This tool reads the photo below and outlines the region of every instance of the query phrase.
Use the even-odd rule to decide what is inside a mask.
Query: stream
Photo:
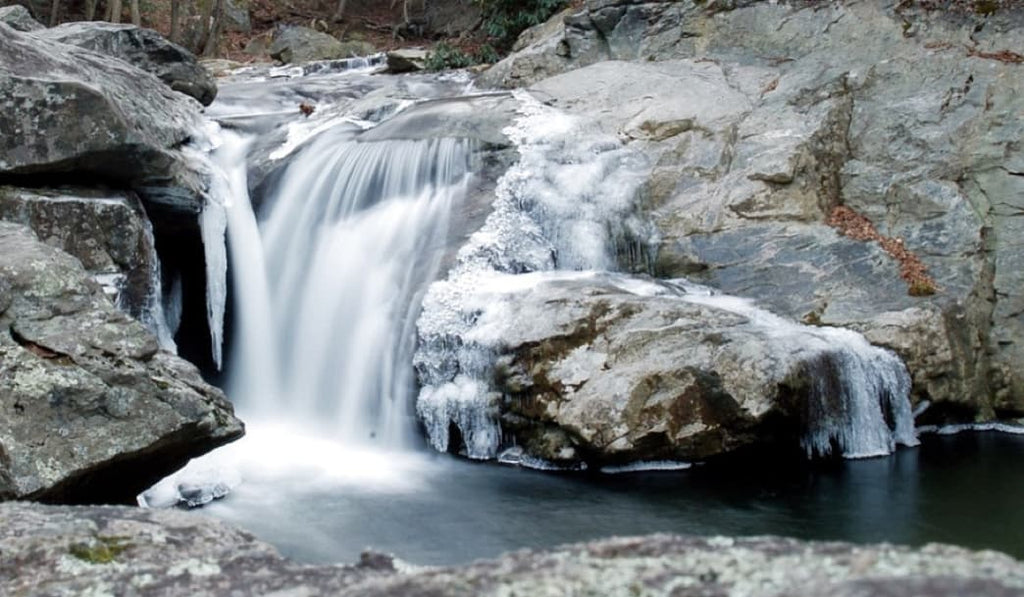
[[[1024,518],[1012,497],[1023,481],[1024,435],[989,433],[923,436],[918,447],[913,433],[904,367],[865,348],[849,349],[845,360],[893,403],[892,412],[864,412],[847,425],[824,426],[806,439],[806,452],[826,453],[835,440],[847,456],[892,455],[860,459],[807,461],[800,450],[779,458],[675,465],[673,471],[541,471],[456,458],[429,448],[448,449],[448,431],[458,425],[465,453],[474,458],[501,458],[502,433],[485,412],[486,354],[459,353],[461,369],[482,364],[480,377],[460,386],[444,376],[453,359],[445,342],[423,349],[414,361],[438,380],[420,394],[413,367],[421,305],[442,303],[449,295],[429,298],[427,288],[453,263],[455,250],[465,241],[455,214],[468,205],[480,143],[466,140],[391,137],[364,142],[360,135],[415,105],[477,93],[459,76],[416,75],[401,77],[374,75],[374,61],[354,63],[344,72],[250,71],[226,80],[208,116],[217,126],[213,167],[221,173],[218,204],[204,219],[208,264],[230,264],[213,269],[209,309],[213,354],[223,354],[225,388],[247,425],[248,437],[203,458],[149,493],[151,504],[172,499],[176,483],[220,485],[231,493],[199,512],[237,523],[303,562],[351,562],[367,547],[419,564],[455,564],[526,547],[544,547],[607,536],[660,532],[738,535],[777,534],[812,539],[921,544],[937,540],[1024,556]],[[538,104],[521,135],[518,179],[498,189],[515,185],[549,199],[535,234],[553,244],[495,256],[522,241],[522,227],[486,225],[483,230],[495,246],[473,245],[490,267],[501,261],[504,272],[612,270],[625,238],[643,229],[627,217],[637,159],[607,140],[581,136],[568,148],[550,141],[567,125]],[[553,165],[544,189],[523,173],[532,160],[538,164],[573,163],[573,181],[561,180]],[[852,411],[875,398],[847,389]],[[246,180],[255,171],[265,178],[251,196]],[[298,105],[309,101],[317,107],[310,118],[298,116]],[[457,271],[478,271],[463,250]],[[430,420],[426,439],[413,407]],[[818,333],[814,342],[849,342]],[[786,341],[803,342],[803,332],[787,332]],[[896,429],[886,428],[886,418],[896,416]],[[625,222],[621,231],[606,223]]]

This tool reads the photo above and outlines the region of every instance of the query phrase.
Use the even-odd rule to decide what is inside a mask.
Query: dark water
[[[1024,558],[1024,436],[977,432],[955,436],[926,436],[918,449],[902,449],[892,457],[814,465],[766,461],[745,465],[702,465],[682,472],[609,475],[555,474],[462,461],[441,455],[423,456],[413,473],[400,473],[410,483],[400,487],[306,486],[302,478],[293,478],[284,486],[244,485],[231,497],[204,512],[239,523],[295,559],[308,562],[353,562],[364,547],[389,552],[416,564],[444,564],[465,562],[524,547],[543,547],[607,536],[660,532],[733,535],[778,534],[801,538],[913,544],[943,542],[1002,551]]]

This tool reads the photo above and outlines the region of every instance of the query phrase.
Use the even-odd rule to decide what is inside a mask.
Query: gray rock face
[[[304,27],[293,26],[285,28],[277,33],[270,48],[270,56],[287,64],[323,60],[329,60],[368,55],[373,52],[373,47],[365,42],[342,42],[328,34]]]
[[[235,31],[245,33],[252,33],[252,22],[249,7],[250,3],[249,0],[226,0],[224,7],[224,26],[227,31]]]
[[[167,175],[170,165],[181,159],[172,150],[185,143],[200,126],[198,103],[183,100],[157,79],[117,59],[74,47],[45,41],[30,34],[20,34],[0,23],[0,95],[4,109],[0,111],[0,174],[75,174],[131,184],[141,184],[151,177]],[[104,81],[101,87],[93,86],[93,81]]]
[[[94,278],[113,296],[120,295],[121,302],[132,312],[138,313],[152,290],[150,276],[154,264],[150,263],[153,252],[152,239],[147,236],[138,198],[128,193],[105,192],[80,188],[31,190],[0,186],[0,219],[29,227],[44,242],[77,258]]]
[[[46,27],[34,19],[28,9],[21,5],[14,5],[12,6],[0,7],[0,23],[3,23],[18,31],[27,32],[42,30]]]
[[[190,51],[171,42],[154,31],[127,24],[117,24],[101,22],[74,22],[37,32],[36,35],[43,39],[80,47],[117,58],[156,76],[175,91],[191,96],[205,105],[209,105],[216,97],[217,89],[214,79]]]
[[[387,64],[388,72],[394,74],[399,74],[424,70],[429,53],[425,49],[419,48],[402,48],[387,52]]]
[[[244,430],[221,392],[203,382],[194,366],[158,349],[156,340],[141,324],[115,309],[75,258],[39,242],[28,230],[5,222],[0,226],[0,285],[4,290],[0,308],[0,405],[0,494],[1,498],[80,503],[129,502],[142,490],[194,457],[239,437]]]
[[[638,538],[616,538],[540,551],[524,550],[461,567],[410,569],[387,555],[366,553],[358,565],[304,566],[282,559],[271,547],[224,523],[181,512],[109,507],[58,507],[10,503],[0,505],[0,541],[5,547],[0,563],[0,590],[6,594],[79,595],[85,592],[136,593],[163,597],[238,594],[336,595],[377,597],[406,595],[457,596],[540,595],[571,595],[707,597],[782,597],[892,595],[1007,597],[1024,591],[1024,566],[1006,555],[935,544],[918,549],[885,545],[809,542],[773,537],[734,538],[656,535]]]
[[[898,350],[913,374],[915,398],[983,417],[1024,412],[1024,349],[1020,344],[1024,289],[1019,238],[1024,156],[1020,152],[1021,65],[1013,58],[1024,26],[1024,12],[1010,8],[987,18],[943,12],[891,11],[876,3],[833,3],[826,7],[801,3],[631,2],[592,0],[580,12],[566,14],[523,36],[519,50],[480,79],[486,84],[527,85],[546,102],[595,120],[650,156],[656,162],[643,191],[659,235],[653,274],[666,277],[687,276],[732,294],[751,297],[792,318],[859,329],[873,342]],[[825,223],[836,205],[848,206],[870,219],[881,234],[898,239],[924,262],[939,287],[934,297],[911,297],[899,275],[899,265],[877,246],[840,236]]]

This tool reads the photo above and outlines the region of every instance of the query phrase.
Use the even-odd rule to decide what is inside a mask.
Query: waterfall
[[[345,443],[401,447],[411,443],[416,431],[410,407],[415,385],[411,363],[415,340],[414,328],[424,287],[436,274],[445,246],[449,214],[464,192],[469,179],[470,142],[452,139],[361,142],[328,129],[291,155],[286,170],[266,198],[268,211],[258,225],[245,190],[245,141],[228,134],[213,158],[220,166],[231,198],[225,209],[237,311],[237,336],[228,367],[228,392],[243,408],[260,415],[298,420]]]

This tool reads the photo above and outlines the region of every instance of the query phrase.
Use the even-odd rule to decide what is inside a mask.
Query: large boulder
[[[447,336],[450,326],[433,329],[421,322],[421,349],[416,363],[426,384],[416,406],[436,449],[458,451],[474,458],[494,458],[511,445],[527,457],[564,466],[617,464],[645,460],[698,460],[769,440],[801,444],[809,455],[825,455],[834,449],[851,458],[890,453],[897,442],[916,445],[907,393],[910,383],[900,360],[849,331],[796,325],[731,297],[709,296],[703,288],[686,289],[623,277],[582,274],[535,274],[476,278],[473,282],[447,281],[433,287],[424,307],[433,317],[437,301],[461,305],[452,319],[473,322],[456,337]]]
[[[643,190],[644,204],[657,230],[651,273],[664,277],[688,276],[733,294],[751,297],[794,319],[855,328],[875,342],[899,351],[914,376],[914,399],[936,405],[926,416],[945,418],[1016,416],[1024,411],[1024,347],[1019,343],[1024,282],[1018,247],[1024,157],[1021,153],[1021,59],[1015,49],[1024,30],[1024,10],[1006,7],[988,16],[966,10],[928,11],[866,3],[729,3],[592,1],[524,35],[519,50],[480,79],[484,84],[526,85],[545,102],[594,120],[650,157],[653,163]],[[895,251],[838,234],[827,223],[840,205],[864,216]],[[934,294],[914,292],[900,276],[907,263],[890,255],[917,256],[934,281]]]
[[[180,152],[181,147],[203,133],[199,104],[172,91],[158,79],[118,59],[67,45],[50,43],[31,34],[21,34],[0,23],[0,94],[5,107],[0,113],[0,175],[27,178],[45,175],[48,184],[64,179],[104,181],[142,190],[151,189],[178,189],[181,211],[197,213],[202,205],[203,178]]]
[[[282,29],[276,34],[269,51],[271,57],[284,63],[289,64],[323,60],[332,60],[367,55],[374,52],[373,46],[365,42],[355,41],[343,42],[332,36],[309,28],[297,26],[291,26]]]
[[[18,31],[26,32],[39,31],[46,27],[34,19],[28,9],[21,5],[0,7],[0,23],[3,23]]]
[[[173,90],[193,97],[204,105],[212,103],[217,93],[216,83],[210,73],[201,65],[193,54],[184,48],[171,42],[155,31],[127,24],[117,24],[101,22],[74,22],[36,32],[36,36],[50,41],[72,45],[115,57],[156,76]]]
[[[38,241],[32,233],[17,225],[0,222],[0,328],[7,330],[0,337],[0,494],[2,498],[77,503],[132,502],[136,494],[196,456],[239,437],[244,430],[221,392],[203,382],[194,366],[158,348],[157,339],[138,322],[116,309],[75,258]]]
[[[436,568],[409,567],[387,555],[367,552],[357,565],[301,565],[282,558],[272,547],[225,523],[183,512],[111,507],[60,507],[8,502],[0,505],[0,543],[5,547],[0,563],[0,592],[13,595],[32,594],[67,596],[89,593],[135,593],[162,597],[181,596],[198,597],[231,594],[332,595],[370,597],[425,595],[444,597],[515,595],[571,595],[708,597],[783,597],[891,595],[1010,597],[1024,590],[1024,565],[1006,555],[935,544],[921,548],[804,541],[775,537],[732,538],[659,535],[601,540],[545,550],[524,550],[463,566]]]

